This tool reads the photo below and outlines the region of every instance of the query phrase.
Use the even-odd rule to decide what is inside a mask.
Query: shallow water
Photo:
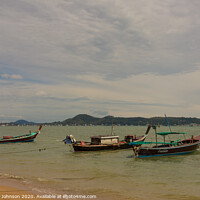
[[[48,193],[53,192],[65,194],[86,194],[95,195],[99,198],[110,199],[176,199],[178,200],[187,199],[195,200],[200,199],[200,173],[199,169],[200,163],[200,153],[198,152],[188,155],[157,158],[138,159],[134,159],[132,149],[124,150],[93,152],[73,152],[71,145],[65,145],[62,141],[67,134],[72,134],[76,139],[89,141],[89,137],[95,135],[111,133],[111,127],[105,126],[78,126],[52,127],[44,126],[34,142],[29,143],[1,144],[0,147],[1,160],[0,169],[1,175],[21,180],[28,185],[32,185],[35,190],[42,191]],[[146,132],[146,127],[125,126],[118,126],[114,128],[114,133],[122,139],[125,135],[130,134],[142,135]],[[38,130],[36,126],[29,127],[0,127],[0,137],[4,135],[19,135],[27,133],[30,130]],[[188,137],[199,134],[199,127],[178,127],[172,127],[173,131],[188,132]],[[146,141],[154,141],[154,133],[152,129]],[[162,127],[157,131],[167,131],[167,127]]]

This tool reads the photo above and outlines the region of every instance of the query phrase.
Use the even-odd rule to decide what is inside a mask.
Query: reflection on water
[[[14,178],[19,178],[25,182],[34,186],[34,190],[38,190],[43,188],[52,189],[48,191],[54,191],[66,193],[72,191],[76,194],[95,194],[100,197],[119,199],[200,199],[199,185],[200,187],[200,173],[199,169],[200,159],[200,153],[198,152],[188,155],[157,158],[138,159],[134,159],[132,149],[124,150],[93,152],[74,152],[69,145],[65,145],[62,141],[67,134],[72,134],[76,139],[89,141],[91,136],[95,135],[110,134],[111,127],[98,126],[96,127],[66,127],[43,127],[40,135],[36,138],[35,142],[30,143],[0,144],[1,161],[0,170],[1,174]],[[123,139],[125,135],[130,134],[142,135],[146,132],[146,127],[141,127],[128,126],[124,127],[115,127],[115,133]],[[0,131],[1,135],[18,135],[26,133],[29,129],[37,131],[37,127],[0,127]],[[173,127],[174,131],[190,132],[189,137],[192,135],[198,135],[198,127]],[[146,141],[153,141],[155,137],[152,130]],[[168,127],[161,127],[160,131],[165,131]]]

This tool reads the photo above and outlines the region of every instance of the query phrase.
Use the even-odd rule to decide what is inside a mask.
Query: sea
[[[106,199],[141,200],[151,199],[156,200],[164,199],[187,200],[200,200],[200,151],[187,155],[151,158],[135,158],[132,149],[91,152],[74,152],[72,146],[63,143],[62,140],[68,135],[73,135],[76,140],[90,141],[90,136],[99,135],[110,135],[112,130],[110,126],[43,126],[41,132],[37,137],[34,142],[24,143],[4,144],[0,144],[0,178],[15,179],[32,188],[32,190],[46,194],[86,195],[84,198]],[[7,135],[20,135],[38,130],[38,126],[0,126],[0,137]],[[120,136],[123,140],[125,135],[143,135],[148,127],[142,126],[114,126],[113,134]],[[174,126],[170,128],[174,131],[188,132],[188,137],[200,135],[200,126]],[[151,130],[146,141],[155,141],[155,137],[154,130]],[[168,127],[162,126],[156,131],[168,131]]]

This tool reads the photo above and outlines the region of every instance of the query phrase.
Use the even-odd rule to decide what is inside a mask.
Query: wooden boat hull
[[[134,148],[133,150],[136,157],[140,158],[153,157],[164,156],[179,155],[191,153],[198,150],[199,149],[200,141],[200,136],[196,136],[198,137],[194,138],[195,140],[193,143],[191,139],[182,140],[178,146],[160,147],[159,146],[157,147],[147,148],[149,147],[142,147]]]
[[[132,135],[126,135],[124,139],[125,140],[119,141],[119,136],[107,135],[103,135],[95,136],[91,137],[91,142],[77,141],[74,139],[72,135],[69,135],[62,141],[66,144],[72,144],[74,151],[93,151],[112,150],[125,149],[129,149],[133,147],[134,146],[129,144],[132,142],[144,141],[151,128],[151,126],[149,125],[146,130],[145,135],[140,136]],[[141,146],[139,145],[133,145],[135,146]]]
[[[137,157],[142,158],[148,157],[165,156],[178,155],[191,153],[199,149],[199,144],[190,144],[192,145],[187,145],[180,147],[163,148],[149,148],[141,147],[139,148],[139,152]]]
[[[36,134],[31,134],[20,138],[6,139],[0,140],[0,144],[5,143],[10,143],[25,142],[30,142],[34,141],[34,140],[38,134],[39,133],[34,133]]]
[[[73,144],[74,151],[94,151],[109,150],[127,149],[131,148],[133,147],[128,144],[130,143],[117,143],[117,144],[101,145],[86,145],[84,146],[80,144]]]
[[[16,136],[5,136],[2,138],[0,138],[0,144],[12,143],[25,142],[33,142],[34,140],[40,132],[40,131],[42,127],[41,125],[38,130],[38,131],[31,133],[29,133],[24,135]]]

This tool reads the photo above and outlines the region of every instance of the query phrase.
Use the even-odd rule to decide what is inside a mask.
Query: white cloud
[[[17,83],[15,88],[11,87],[7,87],[6,91],[2,97],[1,95],[1,102],[2,112],[6,112],[10,115],[14,109],[16,113],[20,115],[24,115],[37,121],[50,121],[63,120],[68,117],[72,117],[76,114],[83,113],[100,115],[100,113],[106,113],[111,115],[124,117],[129,116],[143,116],[147,117],[156,116],[162,116],[166,113],[170,116],[195,116],[199,117],[199,100],[198,85],[200,73],[200,70],[186,74],[159,76],[150,74],[134,75],[126,79],[116,80],[105,80],[104,77],[94,74],[74,78],[74,81],[60,84],[58,85],[28,84]],[[14,99],[11,98],[13,95]]]
[[[14,74],[1,74],[0,76],[1,78],[12,79],[22,79],[24,78],[20,75]]]
[[[45,91],[41,90],[40,90],[36,92],[36,96],[47,96],[47,93]]]
[[[57,2],[51,1],[45,2],[37,1],[33,2],[25,1],[20,1],[16,4],[11,5],[5,1],[1,2],[2,12],[2,16],[0,23],[4,26],[4,30],[1,34],[3,38],[1,41],[3,60],[12,66],[16,63],[20,70],[30,76],[33,69],[39,69],[41,75],[45,75],[47,68],[52,78],[62,77],[63,72],[74,74],[89,72],[105,74],[108,78],[123,78],[132,74],[137,74],[147,72],[161,74],[168,74],[191,70],[195,68],[194,63],[198,61],[199,57],[194,53],[199,47],[199,22],[198,1],[195,5],[186,1],[169,1],[163,2],[155,0],[149,1],[126,1],[126,2],[110,0],[98,2],[86,1],[74,1],[70,3],[66,1],[61,1]],[[195,50],[190,51],[192,46],[196,46]],[[61,70],[55,72],[55,68]]]

